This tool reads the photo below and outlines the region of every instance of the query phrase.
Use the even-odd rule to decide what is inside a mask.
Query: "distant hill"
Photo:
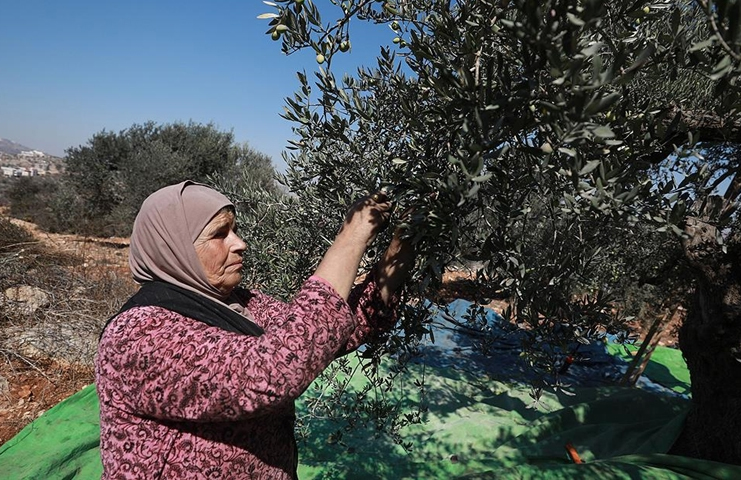
[[[0,138],[0,153],[4,153],[12,155],[16,155],[22,152],[27,151],[33,151],[34,149],[25,146],[7,139]]]

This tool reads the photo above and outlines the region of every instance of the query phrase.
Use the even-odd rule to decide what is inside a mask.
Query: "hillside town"
[[[3,177],[28,177],[58,174],[61,172],[61,165],[62,159],[49,155],[37,150],[28,150],[16,154],[0,153],[0,168]]]

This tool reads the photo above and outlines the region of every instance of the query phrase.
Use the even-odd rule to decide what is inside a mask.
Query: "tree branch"
[[[722,35],[715,20],[715,15],[710,4],[707,0],[698,0],[698,3],[701,5],[705,12],[709,22],[712,30],[722,47],[729,55],[737,61],[741,61],[741,56],[732,49],[725,40]]]
[[[687,135],[691,131],[695,137],[709,143],[741,143],[741,118],[737,115],[730,117],[723,117],[709,111],[684,110],[676,105],[671,107],[672,112],[665,122],[668,126],[673,123],[677,124],[663,140],[662,147],[650,153],[639,157],[640,164],[657,165],[663,161],[675,151],[676,146],[685,144],[688,140]]]

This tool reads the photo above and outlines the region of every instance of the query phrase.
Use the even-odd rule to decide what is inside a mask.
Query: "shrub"
[[[25,229],[11,222],[9,218],[4,217],[0,217],[0,254],[13,253],[23,248],[24,245],[27,245],[34,241],[32,234]]]

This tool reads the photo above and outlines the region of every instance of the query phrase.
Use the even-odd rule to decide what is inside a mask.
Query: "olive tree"
[[[557,342],[556,333],[576,338],[608,328],[608,304],[596,289],[590,298],[573,294],[591,285],[616,245],[599,232],[620,226],[665,234],[682,253],[693,294],[679,340],[693,379],[692,407],[674,453],[741,464],[741,445],[735,438],[739,430],[741,321],[739,314],[741,265],[737,207],[741,187],[739,74],[741,70],[741,1],[619,0],[608,2],[592,0],[334,0],[319,10],[313,1],[274,0],[265,16],[269,32],[287,54],[309,48],[319,62],[313,78],[301,71],[297,93],[287,100],[285,117],[297,123],[286,181],[308,208],[339,213],[358,192],[388,187],[406,216],[398,220],[420,252],[414,287],[419,293],[438,284],[446,265],[459,258],[481,261],[480,280],[503,291],[511,300],[510,318]],[[389,26],[389,46],[381,47],[376,63],[338,80],[332,71],[332,59],[351,50],[351,27],[358,21]]]
[[[192,122],[184,123],[159,124],[149,122],[134,125],[117,133],[104,130],[95,134],[86,145],[69,148],[66,153],[66,168],[63,179],[65,184],[60,191],[64,198],[76,198],[74,202],[63,201],[53,204],[58,217],[68,221],[59,228],[82,233],[104,235],[127,235],[141,202],[152,192],[166,185],[185,180],[204,181],[211,175],[219,173],[227,175],[235,173],[240,165],[249,165],[252,158],[260,155],[246,145],[237,144],[232,133],[220,131],[212,124],[204,125]],[[258,175],[262,170],[256,169]]]

